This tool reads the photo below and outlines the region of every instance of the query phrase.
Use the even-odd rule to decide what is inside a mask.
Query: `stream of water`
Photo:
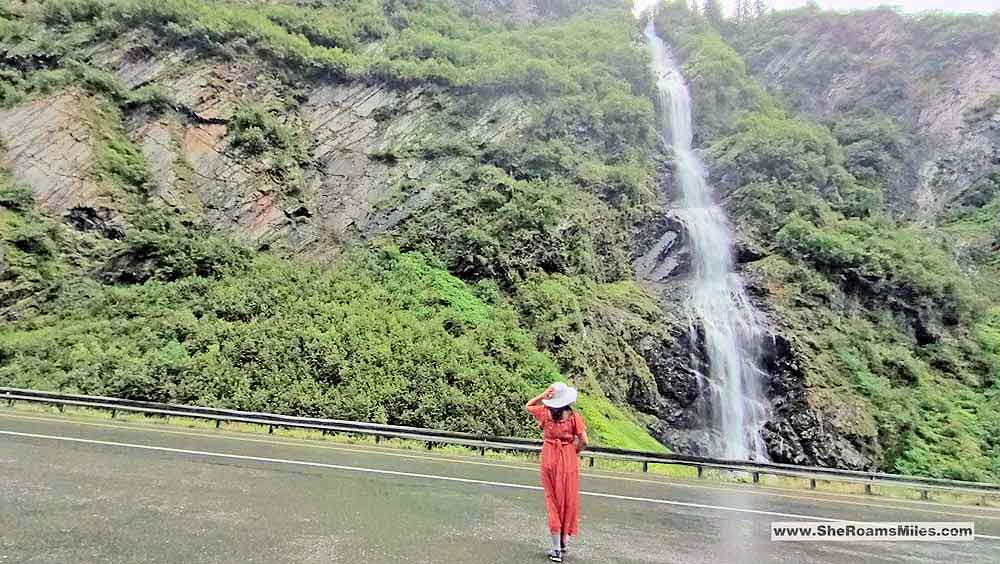
[[[734,269],[732,230],[707,181],[704,165],[692,148],[693,136],[691,102],[687,85],[667,46],[658,36],[651,17],[644,30],[652,56],[658,94],[660,132],[673,150],[675,176],[682,195],[677,213],[682,219],[688,235],[692,262],[690,310],[693,336],[700,334],[709,371],[701,380],[711,393],[711,421],[724,440],[724,451],[715,454],[734,459],[767,459],[760,431],[768,415],[760,380],[763,375],[757,366],[762,335],[757,313],[747,296],[741,279]]]

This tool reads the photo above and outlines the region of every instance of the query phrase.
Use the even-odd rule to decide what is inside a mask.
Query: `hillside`
[[[4,151],[4,237],[0,311],[9,322],[0,339],[0,379],[16,385],[503,433],[527,433],[529,421],[519,408],[530,392],[563,371],[591,393],[582,406],[604,443],[655,449],[657,445],[625,411],[608,403],[603,392],[626,408],[624,382],[650,387],[652,378],[626,340],[657,332],[654,302],[630,280],[628,237],[651,190],[651,115],[641,50],[632,45],[633,21],[623,9],[519,29],[448,3],[284,3],[86,0],[4,4],[1,133]],[[586,343],[570,337],[594,325]]]
[[[902,472],[973,478],[991,477],[997,470],[997,387],[996,196],[990,187],[999,163],[998,120],[987,78],[976,78],[986,90],[966,89],[946,82],[940,89],[967,96],[947,116],[936,112],[938,98],[911,94],[927,87],[929,72],[942,78],[990,76],[1000,57],[995,44],[982,41],[984,30],[996,30],[997,18],[937,16],[906,17],[887,11],[836,15],[808,10],[776,13],[739,26],[730,24],[718,31],[677,4],[660,11],[659,19],[682,58],[696,104],[700,99],[699,130],[716,186],[748,249],[742,269],[768,316],[781,354],[771,369],[771,395],[777,416],[766,426],[780,459],[865,462]],[[861,25],[938,30],[936,41],[921,43],[906,35],[860,33]],[[935,131],[907,120],[916,114],[954,125],[948,144],[934,137]],[[919,171],[966,170],[966,174],[940,174],[930,185],[915,181]],[[981,62],[972,67],[957,64],[953,56],[956,49]],[[972,195],[963,206],[936,206],[930,202]],[[872,78],[888,69],[899,73],[896,81]],[[832,442],[820,440],[826,432],[834,437],[835,450],[821,450]],[[892,102],[892,92],[912,93]],[[977,152],[955,149],[976,144]]]
[[[0,3],[0,341],[0,384],[509,434],[533,433],[520,404],[554,377],[570,379],[583,389],[582,411],[604,444],[710,453],[717,438],[705,425],[704,355],[685,306],[690,265],[668,150],[659,138],[652,80],[640,28],[627,7],[614,2],[517,3],[432,0],[376,1],[8,0]],[[770,332],[761,357],[772,413],[764,434],[772,460],[978,479],[1000,476],[1000,317],[997,272],[1000,130],[996,97],[996,18],[914,19],[891,13],[836,15],[807,11],[783,13],[719,30],[674,3],[660,8],[657,27],[683,63],[695,106],[697,141],[738,235],[737,262]],[[838,41],[830,30],[876,22],[884,32],[867,43],[826,50],[814,37]],[[898,66],[899,81],[870,79]],[[914,40],[927,29],[938,30],[935,43]],[[959,48],[967,64],[951,62]]]

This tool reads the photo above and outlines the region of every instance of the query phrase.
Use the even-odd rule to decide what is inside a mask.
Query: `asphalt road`
[[[412,452],[154,425],[81,420],[0,410],[0,563],[202,563],[359,563],[376,562],[443,563],[451,562],[514,563],[544,562],[545,520],[537,470],[531,466]],[[1000,562],[1000,511],[809,492],[798,493],[707,482],[681,481],[616,474],[586,474],[583,478],[581,534],[572,547],[567,563],[709,563]],[[824,519],[863,521],[975,521],[978,538],[973,542],[771,542],[770,522]]]

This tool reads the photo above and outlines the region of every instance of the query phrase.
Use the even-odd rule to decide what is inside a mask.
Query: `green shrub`
[[[571,204],[571,192],[565,183],[552,180],[516,180],[493,167],[481,167],[470,178],[439,188],[434,206],[406,225],[403,234],[408,246],[442,258],[450,271],[468,280],[492,278],[507,286],[534,272],[584,273],[595,271],[596,261],[588,232],[581,223],[584,219]]]
[[[105,16],[105,2],[94,0],[42,0],[41,5],[41,12],[45,22],[50,25],[57,26],[68,26],[76,23],[93,21]]]
[[[28,212],[34,205],[34,197],[30,187],[17,183],[11,182],[0,175],[0,206],[16,212]]]
[[[755,113],[744,114],[736,123],[733,132],[714,141],[710,148],[713,158],[723,173],[736,175],[732,184],[741,185],[757,182],[777,181],[799,186],[804,190],[815,190],[835,202],[839,197],[839,188],[852,181],[843,168],[844,156],[841,148],[827,129],[801,119],[791,118],[779,113]]]
[[[149,181],[149,177],[144,157],[141,150],[133,143],[121,134],[108,139],[100,156],[100,162],[103,170],[120,184],[131,189],[144,190]]]
[[[992,307],[975,327],[974,334],[979,346],[980,346],[990,373],[985,385],[1000,389],[1000,307]]]
[[[834,121],[832,128],[832,133],[844,150],[846,168],[859,181],[869,183],[880,187],[900,168],[903,160],[902,149],[904,141],[901,132],[895,122],[883,114],[876,113],[846,116]]]
[[[928,241],[916,228],[903,228],[856,219],[840,219],[832,216],[822,227],[794,216],[778,233],[778,244],[832,276],[838,276],[849,289],[853,287],[883,298],[893,296],[938,314],[951,325],[972,315],[971,288],[955,262],[944,250]]]
[[[218,277],[245,269],[249,264],[251,258],[248,250],[217,235],[208,229],[183,225],[174,217],[162,211],[149,211],[133,218],[133,227],[126,231],[126,236],[102,269],[103,276],[106,280],[123,283],[141,283],[150,280],[172,281],[191,276],[206,277]]]
[[[35,213],[31,191],[0,176],[0,320],[21,315],[25,312],[12,313],[10,308],[27,303],[33,304],[42,303],[52,298],[52,294],[60,287],[63,268],[61,255],[62,247],[59,227],[54,222]]]
[[[280,179],[289,179],[307,160],[307,152],[298,137],[298,133],[291,128],[278,122],[273,115],[258,105],[247,105],[238,108],[229,123],[229,132],[232,146],[244,152],[248,156],[262,159],[267,162],[268,171]]]

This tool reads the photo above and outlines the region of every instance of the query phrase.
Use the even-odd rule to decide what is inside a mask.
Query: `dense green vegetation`
[[[3,379],[16,385],[70,389],[90,393],[444,428],[506,433],[525,433],[527,419],[520,413],[524,396],[557,376],[551,362],[535,351],[530,338],[520,330],[510,309],[482,301],[460,281],[428,265],[422,257],[385,251],[378,256],[360,256],[331,273],[266,257],[235,267],[220,257],[190,259],[203,265],[184,277],[176,267],[140,285],[88,288],[89,300],[32,319],[3,334]],[[145,251],[155,242],[133,242]]]
[[[526,434],[531,424],[521,408],[524,398],[559,376],[554,363],[535,349],[533,339],[519,327],[516,314],[493,290],[471,286],[429,264],[422,256],[389,249],[356,255],[332,271],[264,256],[251,260],[247,251],[220,238],[192,232],[165,215],[154,212],[137,224],[104,269],[120,286],[81,281],[27,319],[0,332],[0,379],[12,385],[73,390],[88,393],[493,433]],[[18,297],[16,292],[52,276],[48,270],[60,251],[55,226],[46,231],[28,227],[17,219],[32,212],[29,194],[9,185],[2,191],[3,218],[15,227],[4,240],[4,256],[11,264],[13,285],[4,298]],[[597,425],[594,435],[615,445],[651,448],[648,436],[628,415],[599,398],[587,398],[580,407]],[[23,271],[39,278],[21,279]],[[27,290],[36,294],[44,289],[30,286]]]
[[[58,260],[58,243],[60,231],[57,225],[37,215],[34,210],[34,204],[30,189],[15,183],[5,175],[0,174],[0,319],[4,318],[7,310],[19,302],[31,299],[42,300],[49,299],[59,286],[62,270]]]

